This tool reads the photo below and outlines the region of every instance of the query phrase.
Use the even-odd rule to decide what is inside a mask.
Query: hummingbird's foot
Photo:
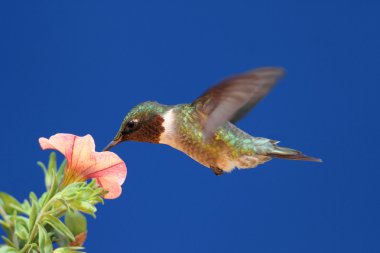
[[[223,174],[225,172],[219,168],[214,167],[210,167],[213,171],[216,176],[219,176]]]

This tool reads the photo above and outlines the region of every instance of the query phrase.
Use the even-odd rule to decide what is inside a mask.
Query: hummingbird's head
[[[159,143],[160,135],[164,132],[164,128],[162,124],[164,120],[162,116],[167,110],[168,107],[155,102],[148,101],[140,104],[135,107],[127,114],[122,123],[119,130],[113,140],[104,150],[105,151],[110,149],[120,143],[126,141],[130,140],[142,142]]]

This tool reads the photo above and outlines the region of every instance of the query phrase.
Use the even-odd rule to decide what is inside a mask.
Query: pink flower
[[[76,136],[71,134],[65,134],[61,133],[52,136],[48,139],[44,138],[39,138],[40,145],[43,150],[50,149],[58,150],[60,152],[66,157],[67,162],[62,183],[63,187],[74,182],[83,181],[92,178],[96,179],[98,184],[107,191],[108,191],[104,197],[108,199],[113,199],[119,197],[122,191],[121,186],[125,180],[127,172],[125,163],[114,153],[109,151],[101,152],[95,152],[95,144],[91,135],[87,135],[83,137]]]

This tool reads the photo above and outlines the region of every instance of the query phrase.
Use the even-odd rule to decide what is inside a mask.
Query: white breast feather
[[[170,110],[166,112],[163,116],[164,122],[163,121],[164,132],[161,134],[160,139],[160,143],[165,144],[172,146],[175,146],[174,138],[175,136],[174,130],[175,131],[174,125],[175,115],[172,108]]]

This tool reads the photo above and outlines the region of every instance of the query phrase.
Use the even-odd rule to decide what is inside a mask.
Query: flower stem
[[[11,222],[7,214],[1,205],[0,206],[0,215],[4,217],[2,218],[4,218],[5,222],[10,223]]]
[[[35,223],[34,223],[31,231],[27,242],[24,246],[20,251],[20,253],[25,253],[31,243],[34,239],[38,230],[38,225],[41,221],[45,214],[49,206],[56,201],[55,196],[54,195],[49,201],[48,200],[41,209],[36,219]]]
[[[0,206],[0,215],[3,217],[5,222],[8,223],[11,228],[12,240],[12,241],[17,248],[19,247],[19,242],[17,238],[17,235],[13,232],[15,232],[14,229],[15,231],[14,225],[13,225],[11,220],[9,218],[7,214],[1,205]]]

